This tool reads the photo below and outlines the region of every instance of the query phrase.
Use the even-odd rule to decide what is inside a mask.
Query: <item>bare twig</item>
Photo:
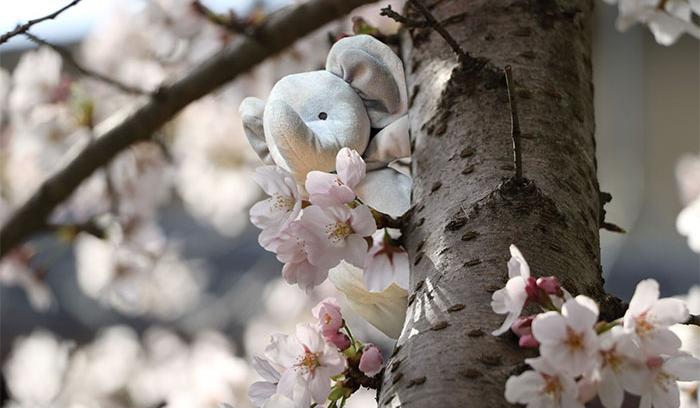
[[[124,84],[114,79],[84,67],[75,60],[69,50],[65,48],[47,41],[27,31],[22,33],[29,39],[36,44],[46,46],[52,49],[60,55],[64,62],[70,65],[83,75],[97,80],[126,93],[141,95],[150,93],[132,86]]]
[[[0,37],[0,44],[4,43],[14,36],[26,33],[33,25],[40,23],[47,20],[53,19],[68,9],[78,4],[81,0],[74,0],[62,8],[46,16],[39,18],[31,20],[24,24],[18,25],[11,31],[4,34]]]
[[[523,178],[522,165],[521,142],[521,134],[517,110],[517,106],[515,98],[515,88],[512,76],[511,66],[507,65],[504,69],[510,107],[511,117],[511,134],[513,145],[513,152],[515,172],[514,179],[516,183],[520,184]]]
[[[385,16],[407,27],[411,27],[424,28],[429,27],[428,21],[420,21],[411,19],[402,15],[398,13],[392,9],[391,5],[388,5],[380,10],[380,16]]]
[[[194,0],[192,3],[192,7],[200,14],[212,23],[223,28],[228,31],[239,34],[250,35],[254,34],[254,26],[250,20],[241,18],[231,10],[226,14],[222,14],[216,13],[198,0]]]
[[[461,47],[458,43],[436,18],[432,14],[428,8],[423,5],[421,1],[417,0],[409,0],[410,3],[422,13],[429,25],[431,27],[440,34],[443,38],[450,46],[457,56],[460,62],[464,64],[471,61],[472,59]]]
[[[190,103],[230,81],[319,27],[342,16],[355,8],[374,0],[311,0],[272,14],[257,28],[255,37],[238,36],[225,48],[193,69],[190,73],[168,86],[163,86],[159,89],[158,96],[145,101],[124,119],[115,125],[102,129],[97,125],[96,140],[44,182],[35,193],[10,216],[0,231],[0,257],[46,227],[46,220],[56,207],[71,195],[75,189],[97,169],[108,163],[120,152],[132,144],[150,139],[155,131]]]

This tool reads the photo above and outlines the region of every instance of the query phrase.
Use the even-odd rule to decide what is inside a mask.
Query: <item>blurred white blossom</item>
[[[258,189],[253,180],[253,168],[259,160],[243,135],[241,124],[236,108],[210,97],[189,106],[177,120],[174,153],[178,164],[176,186],[187,207],[198,218],[210,223],[222,233],[228,235],[236,235],[241,232],[247,222],[246,216],[248,209],[258,196]]]
[[[700,3],[696,0],[604,0],[610,4],[617,4],[619,8],[619,15],[616,23],[618,30],[625,31],[637,22],[648,25],[658,43],[667,46],[673,44],[684,32],[699,39],[700,39],[700,26],[693,22],[692,13],[700,15]]]
[[[696,253],[700,253],[700,155],[694,155],[688,154],[680,159],[676,167],[676,177],[680,192],[681,200],[685,206],[679,214],[676,220],[676,227],[679,233],[687,237],[690,248]]]
[[[70,343],[60,341],[51,334],[44,331],[35,331],[30,336],[20,338],[15,342],[12,352],[3,368],[11,398],[23,406],[34,407],[49,407],[60,392],[68,363]]]
[[[89,296],[109,305],[124,313],[138,315],[148,315],[163,319],[175,318],[188,310],[196,304],[206,282],[206,272],[195,262],[183,260],[179,254],[176,245],[167,242],[157,226],[150,224],[128,226],[124,228],[114,223],[108,230],[108,238],[102,239],[83,233],[76,238],[75,249],[78,281],[82,290]]]

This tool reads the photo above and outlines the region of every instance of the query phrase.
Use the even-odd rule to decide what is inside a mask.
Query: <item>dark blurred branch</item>
[[[105,230],[94,220],[90,220],[82,223],[70,224],[48,224],[46,229],[52,232],[65,235],[71,239],[81,232],[87,233],[99,238],[104,238],[106,234]]]
[[[57,206],[70,196],[75,189],[97,169],[106,165],[120,152],[132,144],[150,139],[159,128],[190,103],[209,93],[247,71],[270,56],[274,55],[302,37],[329,22],[346,14],[355,8],[374,0],[312,0],[274,13],[256,28],[256,36],[238,36],[225,48],[193,69],[190,73],[168,86],[162,86],[150,100],[146,101],[125,119],[116,125],[98,132],[96,139],[71,161],[46,180],[32,196],[12,214],[0,231],[0,257],[47,226],[46,220]]]
[[[239,34],[251,35],[254,31],[254,21],[251,19],[241,18],[234,12],[230,10],[225,14],[219,14],[210,9],[199,0],[194,0],[192,3],[192,7],[200,14],[212,23],[223,28],[228,31]]]
[[[424,28],[429,27],[428,21],[422,20],[414,20],[400,14],[392,9],[391,5],[388,5],[380,10],[380,15],[385,16],[407,27],[413,27]]]
[[[78,4],[81,0],[72,0],[69,4],[58,10],[46,16],[39,18],[31,20],[24,24],[18,25],[11,31],[4,34],[0,37],[0,44],[4,43],[14,36],[26,33],[33,25],[40,23],[47,20],[53,19],[68,9]]]
[[[75,60],[69,50],[65,48],[49,42],[34,35],[27,31],[23,33],[27,38],[38,45],[43,45],[49,47],[59,54],[64,62],[71,66],[83,75],[94,79],[127,93],[141,95],[150,93],[129,85],[124,84],[116,80],[84,67]]]

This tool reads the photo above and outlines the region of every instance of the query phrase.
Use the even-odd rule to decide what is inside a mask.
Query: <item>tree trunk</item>
[[[443,39],[432,29],[418,28],[402,33],[402,49],[412,104],[409,113],[414,148],[413,161],[414,183],[412,216],[408,219],[405,239],[413,267],[407,320],[395,354],[388,362],[380,395],[380,406],[447,407],[496,407],[508,405],[503,397],[506,378],[524,370],[524,353],[511,333],[495,338],[489,333],[499,327],[505,316],[494,314],[490,306],[491,294],[506,283],[510,243],[516,244],[528,260],[534,275],[556,275],[572,294],[582,293],[603,301],[599,245],[600,198],[596,173],[591,62],[591,0],[436,0],[431,9],[439,21],[449,21],[444,27],[474,59],[461,66]],[[512,65],[521,130],[524,183],[515,183],[508,97],[502,67]]]

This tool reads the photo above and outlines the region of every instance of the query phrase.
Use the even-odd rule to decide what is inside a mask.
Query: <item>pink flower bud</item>
[[[548,277],[542,277],[538,278],[536,282],[537,286],[543,290],[550,295],[563,296],[562,288],[558,280],[555,276],[550,276]]]
[[[373,377],[381,370],[383,363],[383,358],[378,348],[372,344],[366,344],[363,349],[362,355],[359,364],[359,368],[363,373],[369,377]]]
[[[647,367],[650,369],[657,369],[663,366],[664,361],[662,357],[658,356],[654,356],[656,357],[649,357],[646,362]]]
[[[528,297],[528,301],[535,301],[539,298],[541,289],[537,285],[537,280],[533,277],[528,277],[526,281],[525,291]]]
[[[532,334],[526,334],[528,335],[524,335],[519,338],[519,346],[522,348],[538,348],[540,344],[534,337]]]
[[[332,344],[337,347],[341,351],[343,351],[350,347],[350,339],[346,335],[342,333],[337,332],[330,335],[324,337],[326,341]]]
[[[323,300],[316,306],[312,310],[313,316],[319,320],[319,326],[323,335],[327,337],[337,333],[339,329],[343,326],[343,318],[339,306],[334,298],[327,298]]]
[[[535,316],[527,316],[525,317],[520,317],[515,321],[511,327],[512,332],[519,337],[532,334],[531,326]]]

